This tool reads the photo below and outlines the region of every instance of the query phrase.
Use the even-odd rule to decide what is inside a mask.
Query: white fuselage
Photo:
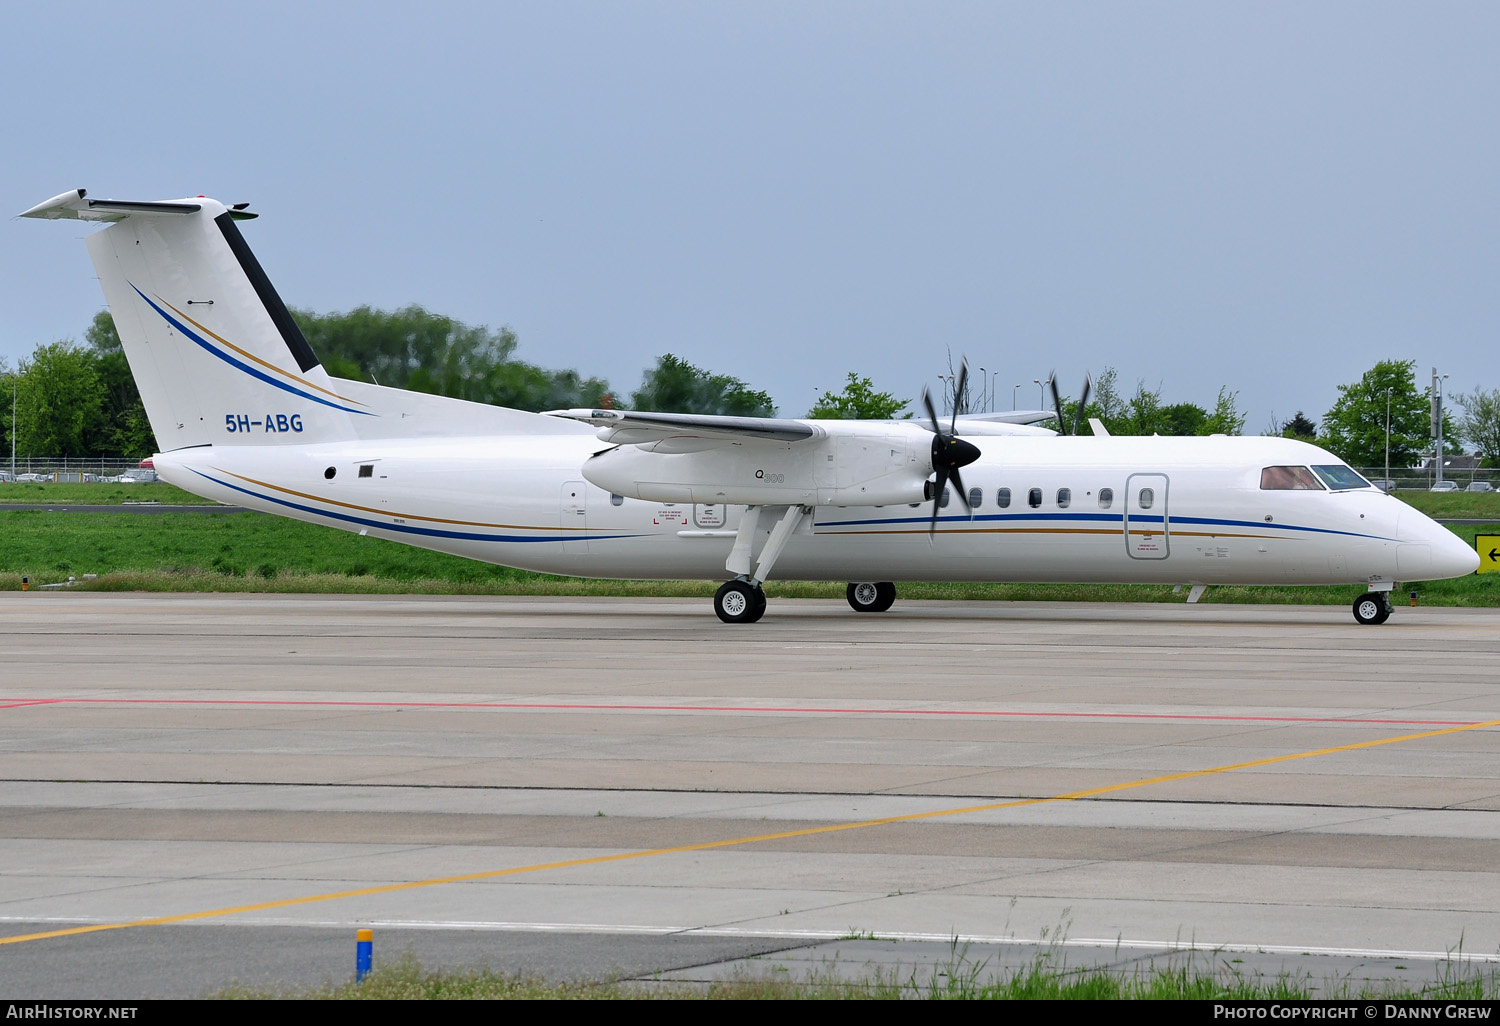
[[[800,526],[774,568],[783,579],[1134,582],[1225,584],[1385,584],[1471,573],[1474,555],[1456,536],[1399,500],[1374,489],[1271,491],[1261,489],[1261,469],[1270,465],[1336,463],[1338,459],[1310,445],[1272,438],[1019,437],[983,438],[983,457],[962,471],[966,486],[980,493],[972,517],[955,495],[940,513],[935,534],[929,535],[932,503],[860,507],[819,506]],[[721,579],[744,506],[653,502],[616,496],[587,482],[583,466],[603,446],[591,430],[467,437],[396,438],[289,445],[211,445],[156,456],[159,473],[174,484],[217,500],[499,564],[585,578]],[[760,520],[760,545],[776,518]],[[1009,489],[1008,506],[997,505],[1000,489]]]

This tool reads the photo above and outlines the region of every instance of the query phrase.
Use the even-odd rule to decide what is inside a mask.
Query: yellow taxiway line
[[[1500,726],[1500,719],[1278,756],[1102,786],[1053,796],[960,807],[670,847],[626,852],[333,892],[116,923],[96,924],[0,938],[0,946],[89,933],[179,923],[343,899],[400,892],[435,886],[723,848],[967,814],[1078,800],[1156,785],[1346,752]]]

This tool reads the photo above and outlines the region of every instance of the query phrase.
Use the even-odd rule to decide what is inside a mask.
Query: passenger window
[[[1262,469],[1260,486],[1261,490],[1322,490],[1322,486],[1310,470],[1303,466],[1273,466]]]
[[[1009,488],[999,488],[996,494],[997,506],[1000,508],[1008,508],[1011,501],[1011,493]]]
[[[1041,506],[1042,500],[1042,490],[1039,488],[1031,488],[1028,493],[1028,503],[1030,507],[1037,508]]]
[[[950,489],[945,487],[941,493],[938,504],[940,508],[946,509],[948,507],[950,499]]]
[[[1098,502],[1100,509],[1108,509],[1112,506],[1113,496],[1113,492],[1111,488],[1102,488],[1099,493]]]
[[[621,506],[623,503],[624,496],[617,493],[610,493],[610,500],[612,506]]]
[[[1142,488],[1139,493],[1139,500],[1138,504],[1140,509],[1150,509],[1154,502],[1154,490],[1150,488]]]
[[[968,498],[970,509],[977,509],[982,505],[983,497],[983,490],[977,487],[969,489]]]
[[[1060,488],[1057,492],[1057,504],[1059,508],[1066,508],[1070,506],[1071,500],[1071,489],[1067,488]]]

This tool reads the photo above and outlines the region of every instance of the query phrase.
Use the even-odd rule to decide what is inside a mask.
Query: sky
[[[1454,391],[1500,387],[1500,6],[1490,3],[1165,3],[597,2],[137,3],[12,6],[0,37],[0,194],[12,214],[72,187],[117,200],[205,195],[261,213],[241,229],[287,304],[319,311],[412,305],[519,334],[519,359],[604,377],[625,396],[664,352],[769,391],[783,415],[798,416],[853,371],[913,400],[964,356],[991,380],[996,409],[1038,405],[1037,380],[1055,371],[1066,395],[1100,370],[1210,409],[1221,385],[1237,391],[1249,434],[1302,410],[1319,421],[1346,384],[1383,359],[1416,360],[1420,387],[1436,365]],[[88,225],[0,220],[0,357],[13,367],[40,343],[79,338],[103,302],[81,239]]]

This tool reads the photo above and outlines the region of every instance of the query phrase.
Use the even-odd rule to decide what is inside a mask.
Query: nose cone
[[[1402,580],[1435,580],[1465,576],[1473,573],[1479,568],[1480,558],[1476,551],[1446,527],[1413,510],[1403,511],[1399,524],[1401,575]],[[1425,548],[1425,559],[1411,561],[1425,564],[1419,567],[1411,566],[1408,573],[1408,549]]]
[[[1435,545],[1433,551],[1433,566],[1437,577],[1442,578],[1465,576],[1476,572],[1480,564],[1479,553],[1455,535],[1438,525],[1449,536],[1441,546]]]

